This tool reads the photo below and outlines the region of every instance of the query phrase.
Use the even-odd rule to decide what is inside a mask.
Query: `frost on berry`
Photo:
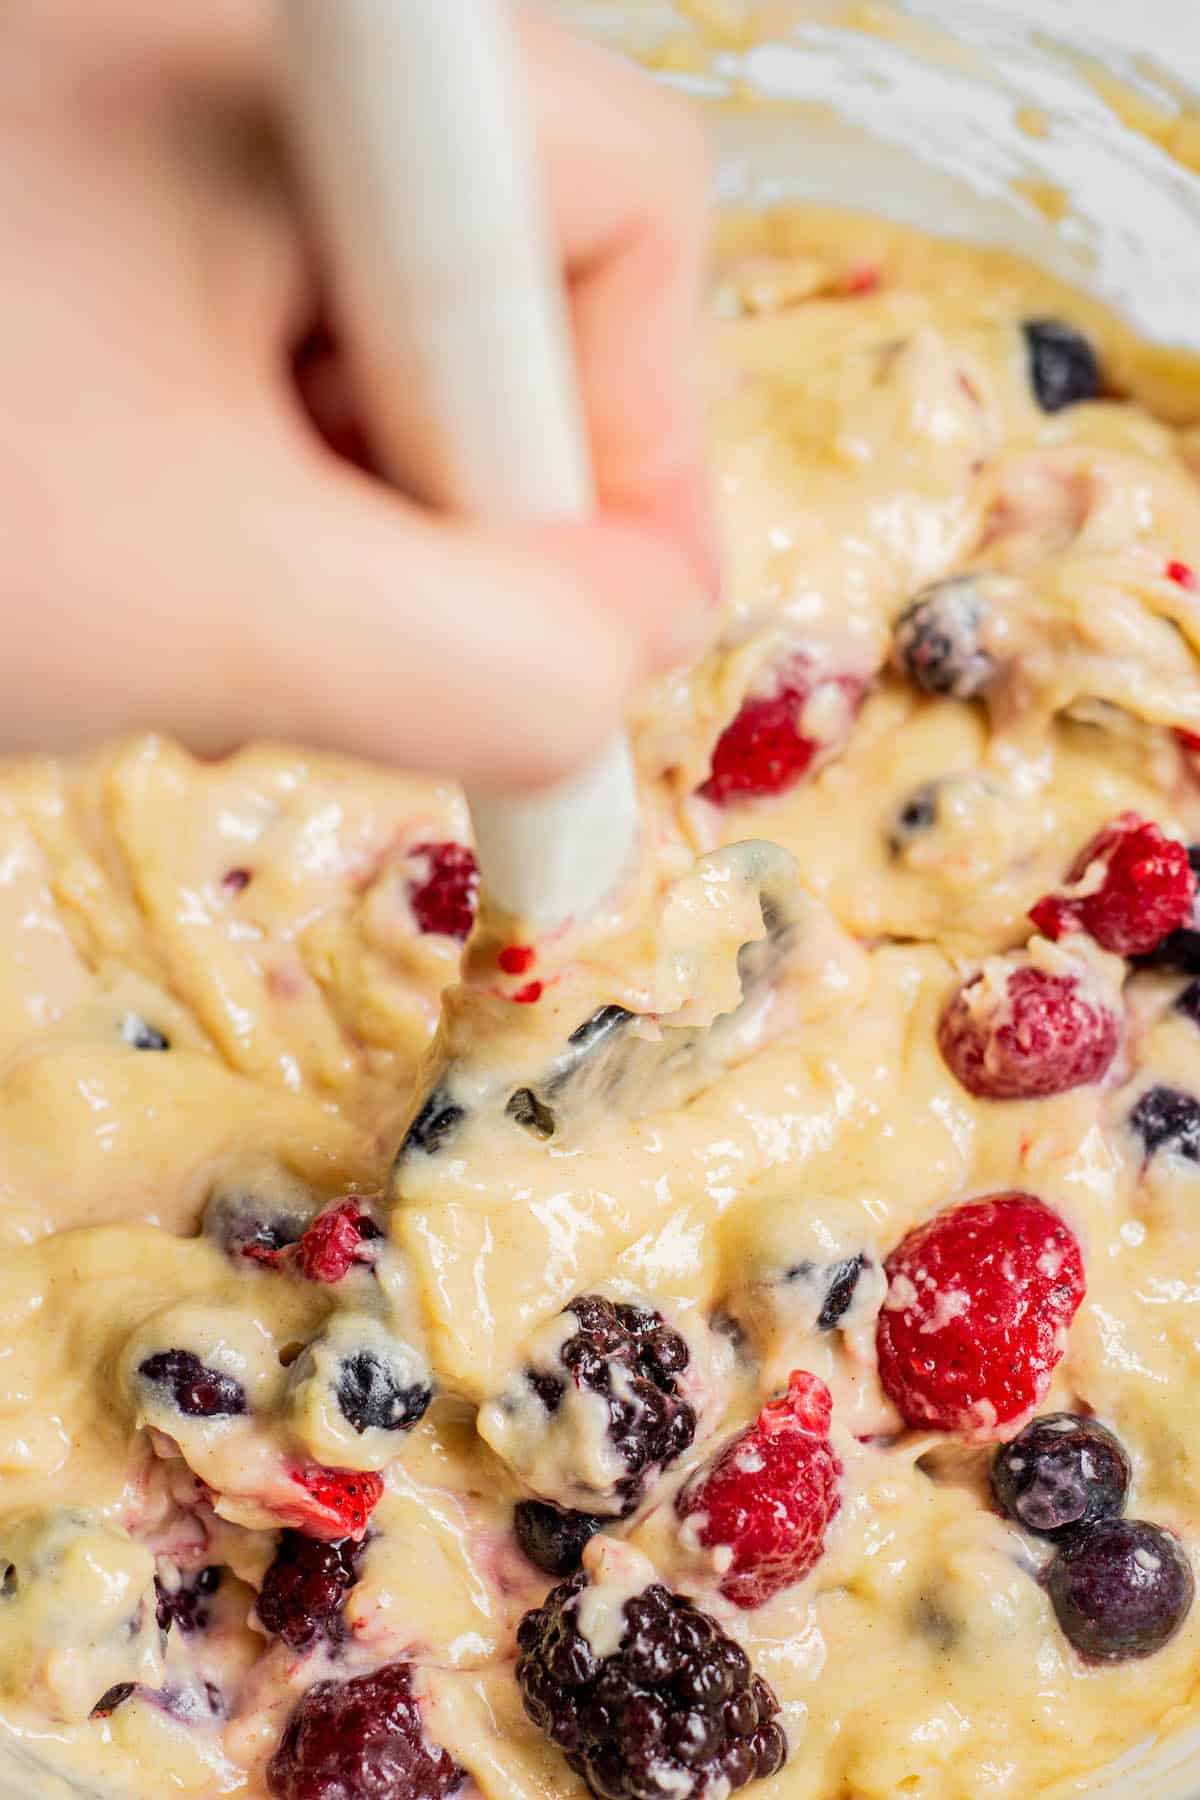
[[[1044,947],[1040,962],[1023,955],[993,959],[951,995],[940,1016],[937,1038],[942,1057],[959,1082],[974,1096],[995,1101],[1044,1098],[1099,1081],[1111,1066],[1121,1040],[1122,1024],[1116,997],[1086,965]]]
[[[860,675],[821,671],[806,654],[794,655],[772,672],[762,691],[748,695],[736,716],[719,737],[713,751],[709,776],[698,790],[701,796],[719,806],[783,794],[844,746],[865,695],[865,683]]]
[[[828,1438],[833,1404],[826,1385],[810,1373],[794,1371],[786,1395],[765,1405],[754,1425],[737,1437],[679,1493],[676,1504],[688,1535],[703,1549],[717,1552],[722,1572],[720,1591],[725,1598],[740,1608],[754,1608],[805,1577],[822,1555],[826,1531],[841,1506],[842,1465]]]
[[[876,1344],[882,1386],[909,1426],[942,1430],[976,1441],[1010,1437],[1025,1424],[1047,1391],[1054,1370],[1065,1352],[1068,1329],[1087,1290],[1079,1243],[1062,1219],[1034,1196],[1013,1192],[971,1201],[943,1212],[909,1232],[885,1263],[890,1289],[877,1323]]]
[[[1191,923],[1197,883],[1185,845],[1135,813],[1129,811],[1116,818],[1084,847],[1067,873],[1065,892],[1040,899],[1029,914],[1043,935],[1055,941],[1074,929],[1088,933],[1102,948],[1124,956],[1149,955],[1171,933]]]

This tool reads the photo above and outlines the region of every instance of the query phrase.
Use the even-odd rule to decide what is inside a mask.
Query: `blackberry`
[[[168,1389],[179,1411],[189,1417],[206,1418],[246,1415],[248,1407],[245,1391],[235,1378],[206,1366],[190,1351],[171,1349],[151,1356],[139,1365],[138,1373],[143,1379]]]
[[[1129,1123],[1134,1133],[1142,1140],[1148,1160],[1163,1149],[1193,1163],[1200,1163],[1200,1102],[1186,1092],[1164,1085],[1158,1085],[1145,1090],[1130,1115]]]
[[[604,1519],[587,1513],[562,1508],[547,1502],[526,1500],[518,1503],[514,1510],[514,1532],[520,1548],[531,1563],[546,1573],[561,1578],[578,1570],[584,1547],[604,1524]]]
[[[296,1651],[304,1650],[320,1636],[336,1637],[343,1599],[357,1580],[356,1559],[359,1547],[347,1538],[323,1542],[290,1529],[282,1532],[275,1557],[266,1572],[257,1603],[257,1617],[264,1628]]]
[[[1095,348],[1078,329],[1063,321],[1050,318],[1026,320],[1022,326],[1028,357],[1030,383],[1039,406],[1044,412],[1055,413],[1080,402],[1095,399],[1102,390],[1102,372]]]
[[[994,1460],[991,1476],[992,1492],[1003,1514],[1032,1533],[1059,1541],[1069,1538],[1082,1529],[1123,1512],[1131,1478],[1130,1461],[1116,1437],[1098,1422],[1068,1413],[1055,1413],[1035,1419],[1018,1437],[1001,1447]]]
[[[167,1632],[173,1625],[186,1635],[205,1629],[211,1617],[206,1602],[221,1586],[223,1571],[219,1566],[209,1566],[199,1571],[193,1578],[177,1577],[173,1583],[156,1576],[157,1620],[160,1629]]]
[[[383,1800],[444,1800],[459,1789],[467,1777],[445,1750],[426,1740],[408,1663],[395,1663],[347,1682],[321,1681],[307,1691],[292,1714],[267,1770],[268,1791],[276,1800]]]
[[[1106,1519],[1074,1536],[1056,1555],[1046,1575],[1046,1586],[1060,1625],[1073,1647],[1089,1661],[1114,1662],[1146,1657],[1163,1647],[1177,1632],[1192,1606],[1195,1576],[1178,1538],[1154,1525],[1125,1519]]]
[[[755,1779],[776,1774],[787,1758],[787,1742],[777,1719],[779,1705],[769,1685],[753,1671],[744,1651],[691,1602],[655,1582],[623,1605],[623,1635],[614,1653],[599,1656],[580,1627],[579,1608],[589,1582],[582,1572],[553,1590],[542,1607],[527,1614],[519,1627],[516,1673],[528,1717],[564,1752],[568,1764],[600,1800],[694,1800],[739,1789]]]
[[[368,1430],[409,1431],[422,1419],[432,1400],[432,1388],[427,1382],[407,1383],[401,1370],[375,1351],[361,1350],[341,1362],[336,1391],[339,1408],[349,1424],[360,1434]]]
[[[558,1413],[569,1382],[579,1389],[607,1396],[609,1439],[629,1473],[615,1485],[625,1512],[635,1508],[651,1470],[668,1465],[692,1444],[697,1424],[693,1408],[679,1396],[677,1378],[689,1364],[689,1350],[683,1337],[665,1323],[660,1312],[637,1304],[616,1304],[601,1295],[578,1296],[565,1310],[575,1316],[580,1328],[561,1346],[558,1371],[528,1369],[526,1379],[552,1418]]]
[[[975,578],[961,575],[934,584],[917,595],[894,624],[893,649],[898,666],[924,693],[966,700],[981,694],[996,675],[996,662],[981,640],[988,611]]]

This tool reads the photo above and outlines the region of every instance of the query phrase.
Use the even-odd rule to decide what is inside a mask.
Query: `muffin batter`
[[[645,696],[633,725],[644,796],[643,862],[633,893],[556,947],[476,937],[471,982],[430,1047],[476,899],[465,808],[455,789],[271,747],[207,766],[154,739],[77,761],[7,764],[0,777],[0,1228],[7,1247],[0,1275],[0,1732],[24,1793],[51,1796],[564,1800],[584,1783],[522,1703],[564,1615],[585,1662],[629,1675],[631,1607],[722,1657],[746,1726],[652,1769],[636,1792],[722,1800],[759,1758],[762,1800],[1016,1800],[1081,1791],[1080,1777],[1195,1712],[1200,1616],[1189,1604],[1200,1531],[1199,1375],[1200,954],[1186,846],[1200,840],[1200,386],[1193,371],[1140,348],[1094,306],[1004,257],[929,241],[869,219],[808,213],[726,221],[718,241],[708,399],[727,543],[728,601],[712,653]],[[795,937],[718,1077],[682,1104],[600,1098],[558,1119],[537,1081],[573,1030],[604,1006],[704,1023],[736,1002],[731,951],[755,932],[720,850],[751,838],[791,851],[803,885]],[[413,1113],[457,1055],[526,1095],[514,1112]],[[1003,1282],[1029,1304],[996,1375],[987,1257],[1004,1232]],[[1089,1572],[1099,1558],[1146,1578],[1097,1617]],[[744,1518],[779,1479],[793,1511],[765,1549]],[[1086,1509],[1064,1521],[1057,1471],[1087,1465]],[[587,1584],[520,1624],[583,1554]],[[363,1774],[386,1725],[391,1786]],[[1071,1415],[1006,1450],[1033,1415]]]

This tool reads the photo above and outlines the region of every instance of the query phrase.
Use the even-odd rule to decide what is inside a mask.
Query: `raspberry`
[[[1077,1533],[1054,1557],[1044,1581],[1060,1625],[1073,1647],[1090,1662],[1114,1662],[1143,1658],[1157,1652],[1178,1632],[1194,1600],[1194,1578],[1190,1561],[1176,1536],[1150,1523],[1112,1517]]]
[[[516,1674],[528,1716],[565,1754],[568,1764],[600,1800],[641,1800],[642,1796],[674,1800],[713,1800],[778,1771],[787,1759],[787,1743],[777,1720],[779,1705],[769,1685],[753,1672],[744,1651],[703,1611],[657,1582],[624,1603],[620,1641],[612,1654],[599,1655],[583,1627],[589,1578],[582,1572],[552,1591],[542,1607],[526,1614],[519,1629]]]
[[[301,1237],[296,1252],[296,1264],[301,1274],[313,1281],[334,1284],[343,1279],[353,1266],[371,1262],[371,1253],[363,1247],[384,1235],[355,1197],[349,1197],[321,1214]]]
[[[993,1496],[1003,1513],[1030,1532],[1062,1542],[1101,1520],[1123,1513],[1131,1478],[1130,1462],[1118,1439],[1097,1421],[1068,1413],[1055,1413],[1035,1419],[1016,1439],[1000,1448],[992,1465],[991,1480]]]
[[[441,1800],[457,1791],[467,1777],[448,1754],[425,1737],[409,1664],[395,1663],[347,1682],[321,1681],[308,1690],[293,1713],[267,1769],[268,1790],[275,1800]]]
[[[1075,975],[1050,972],[1027,964],[1013,967],[994,1006],[987,1007],[985,977],[979,974],[955,992],[943,1010],[938,1029],[938,1045],[945,1062],[962,1086],[978,1097],[999,1101],[1045,1097],[1098,1081],[1111,1065],[1120,1040],[1121,1024],[1116,1012],[1090,993]]]
[[[909,1426],[950,1431],[976,1441],[1011,1436],[1025,1423],[1046,1392],[1053,1371],[1065,1351],[1067,1330],[1086,1292],[1082,1257],[1073,1234],[1056,1214],[1028,1193],[1008,1193],[969,1202],[941,1213],[908,1234],[885,1263],[890,1289],[877,1325],[877,1349],[881,1383]]]
[[[776,671],[774,687],[768,693],[748,696],[737,715],[720,736],[713,751],[710,775],[699,789],[700,795],[718,805],[781,794],[794,787],[818,760],[824,760],[841,748],[866,691],[862,678],[852,675],[818,676],[807,656],[797,655]],[[808,720],[827,711],[818,736]]]
[[[408,899],[420,933],[443,935],[461,942],[468,938],[473,927],[479,888],[479,875],[477,861],[471,849],[456,842],[421,842],[408,850],[409,859],[424,861],[423,875],[409,884]]]
[[[1103,948],[1123,956],[1148,955],[1171,933],[1191,922],[1197,882],[1185,846],[1136,814],[1128,811],[1111,822],[1085,847],[1067,873],[1068,886],[1087,883],[1088,893],[1044,896],[1031,910],[1030,916],[1043,935],[1056,940],[1075,927],[1087,931]],[[1096,864],[1101,865],[1101,880],[1096,881]]]
[[[1023,329],[1029,363],[1030,381],[1038,404],[1043,411],[1052,414],[1078,403],[1096,398],[1102,390],[1102,373],[1096,351],[1086,337],[1074,326],[1059,320],[1042,318],[1025,321]]]
[[[189,1417],[204,1418],[239,1416],[247,1413],[248,1407],[245,1391],[235,1378],[206,1366],[190,1351],[171,1349],[151,1356],[140,1364],[138,1373],[145,1380],[167,1388],[180,1412]]]
[[[659,1311],[635,1304],[616,1304],[597,1294],[575,1298],[565,1310],[577,1319],[579,1329],[558,1346],[553,1359],[526,1369],[524,1380],[548,1413],[548,1428],[568,1436],[573,1430],[593,1431],[597,1414],[591,1405],[581,1410],[566,1404],[571,1388],[583,1394],[604,1396],[607,1402],[607,1438],[628,1473],[602,1496],[609,1506],[598,1505],[592,1510],[632,1512],[654,1472],[675,1460],[693,1441],[696,1423],[694,1410],[679,1394],[677,1378],[689,1364],[689,1351],[683,1336],[665,1324]],[[587,1446],[567,1445],[575,1463],[595,1461]]]
[[[365,1534],[369,1516],[381,1497],[384,1485],[377,1473],[331,1468],[316,1463],[293,1470],[291,1478],[300,1492],[287,1509],[288,1515],[308,1535],[327,1542],[346,1536],[360,1542]]]
[[[1187,974],[1200,974],[1200,894],[1194,899],[1190,917],[1184,926],[1171,932],[1147,956],[1138,959],[1140,966],[1166,969]],[[1192,844],[1187,851],[1189,866],[1200,881],[1200,845]]]
[[[333,1637],[344,1598],[357,1579],[355,1564],[356,1547],[350,1539],[319,1541],[295,1531],[283,1531],[276,1554],[266,1573],[257,1603],[258,1619],[266,1630],[297,1651],[305,1649],[323,1633]]]
[[[680,1493],[676,1504],[680,1517],[697,1521],[699,1542],[706,1548],[729,1547],[733,1558],[719,1585],[723,1597],[742,1608],[754,1608],[805,1577],[822,1555],[826,1531],[841,1506],[842,1466],[828,1439],[832,1400],[823,1381],[801,1370],[791,1374],[787,1396],[764,1406],[756,1423],[738,1437]]]
[[[201,1570],[190,1580],[180,1575],[173,1580],[156,1577],[155,1584],[157,1599],[157,1622],[161,1630],[167,1631],[174,1625],[185,1635],[205,1629],[211,1619],[205,1601],[219,1589],[223,1576],[222,1568],[210,1566]]]

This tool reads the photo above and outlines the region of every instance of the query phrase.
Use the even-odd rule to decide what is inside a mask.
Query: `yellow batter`
[[[645,696],[633,725],[645,796],[644,874],[624,914],[595,925],[535,1005],[490,1004],[550,1045],[602,999],[641,1009],[678,1003],[652,929],[657,893],[718,844],[768,837],[796,855],[809,897],[810,949],[747,1059],[683,1108],[632,1120],[598,1114],[568,1146],[506,1132],[488,1154],[414,1160],[386,1201],[376,1265],[330,1288],[229,1257],[197,1228],[213,1190],[264,1195],[303,1212],[343,1193],[382,1193],[460,946],[417,930],[407,901],[413,845],[468,838],[455,789],[271,747],[205,766],[160,740],[125,744],[78,763],[11,763],[0,772],[0,1564],[0,1736],[31,1796],[265,1796],[265,1766],[303,1689],[402,1658],[416,1665],[429,1728],[490,1800],[564,1800],[582,1787],[524,1717],[513,1676],[516,1623],[547,1589],[510,1532],[523,1452],[497,1404],[569,1299],[592,1290],[651,1299],[690,1341],[700,1417],[696,1443],[624,1526],[665,1579],[719,1612],[781,1697],[792,1759],[761,1800],[1015,1800],[1078,1791],[1077,1778],[1190,1714],[1200,1667],[1200,1612],[1152,1659],[1089,1669],[1066,1646],[1018,1533],[985,1503],[986,1454],[901,1429],[873,1368],[873,1290],[836,1333],[761,1301],[768,1271],[819,1243],[882,1259],[912,1224],[965,1195],[1023,1187],[1062,1212],[1084,1244],[1089,1290],[1045,1406],[1094,1408],[1134,1458],[1133,1511],[1200,1547],[1200,1174],[1157,1158],[1145,1176],[1122,1121],[1148,1076],[1200,1094],[1200,1033],[1170,1006],[1181,978],[1140,973],[1126,987],[1126,1058],[1105,1084],[1030,1103],[974,1101],[940,1060],[935,1020],[959,973],[1029,937],[1026,912],[1102,823],[1133,808],[1190,843],[1200,837],[1200,792],[1180,729],[1200,733],[1200,597],[1165,571],[1200,561],[1200,385],[1194,371],[1139,349],[1095,308],[1023,266],[866,220],[806,213],[723,226],[714,298],[709,402],[728,557],[728,606],[713,653]],[[670,1504],[679,1482],[795,1368],[828,1381],[847,1487],[825,1556],[806,1581],[752,1612],[721,1611]],[[347,1614],[350,1644],[295,1653],[248,1622],[294,1458],[386,1474]],[[718,808],[698,796],[716,740],[760,672],[800,644],[869,688],[844,748],[784,798]],[[923,697],[889,667],[891,626],[917,590],[966,566],[999,582],[1005,655],[1020,672],[1000,705]],[[321,1399],[320,1356],[398,1336],[438,1386],[433,1407],[411,1435],[348,1432]],[[1047,415],[1033,402],[1020,321],[1069,317],[1097,344],[1113,398]],[[136,1373],[147,1356],[180,1345],[243,1384],[253,1408],[244,1418],[174,1419]],[[226,1570],[203,1632],[159,1634],[153,1585],[212,1564]],[[897,830],[905,806],[931,782],[939,800],[927,829]],[[711,1320],[731,1312],[746,1324],[754,1354],[737,1358]],[[103,1693],[131,1682],[136,1691],[105,1717],[88,1716]],[[139,1020],[169,1039],[166,1051],[133,1048]]]

